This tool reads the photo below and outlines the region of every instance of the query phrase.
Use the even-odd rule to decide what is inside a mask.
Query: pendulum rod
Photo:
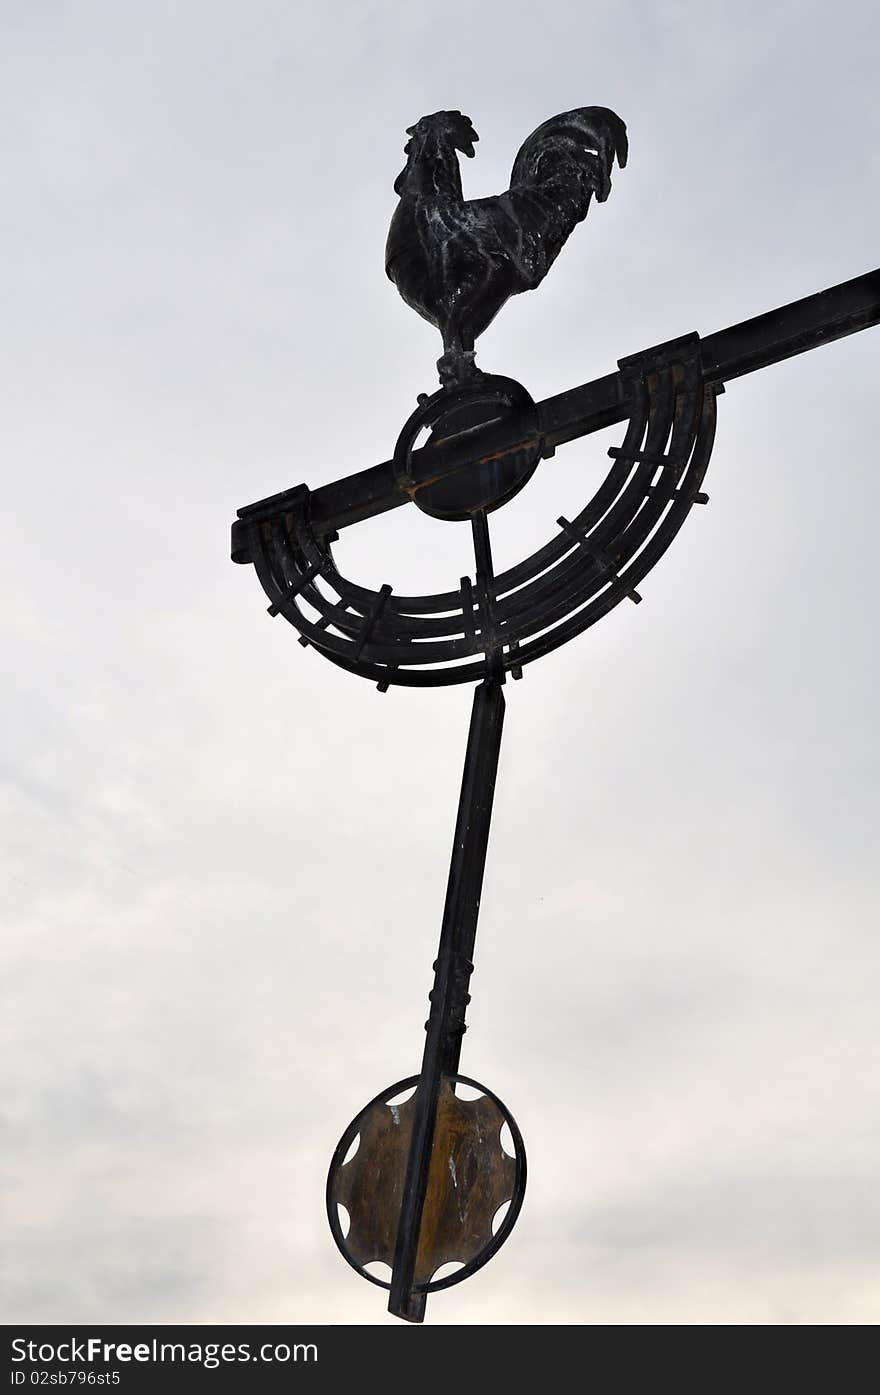
[[[438,1098],[442,1079],[457,1074],[469,994],[469,986],[501,740],[505,702],[499,675],[485,679],[475,690],[468,737],[447,889],[420,1077],[415,1103],[415,1114],[396,1239],[389,1305],[389,1312],[414,1323],[424,1320],[426,1294],[412,1291],[433,1140]],[[490,597],[492,581],[485,513],[474,521],[478,584],[484,596]]]
[[[396,1240],[389,1312],[414,1322],[423,1320],[426,1295],[412,1292],[413,1279],[441,1079],[457,1072],[469,996],[468,992],[502,730],[505,703],[500,680],[491,677],[475,689],[441,933],[435,971],[413,1129]]]

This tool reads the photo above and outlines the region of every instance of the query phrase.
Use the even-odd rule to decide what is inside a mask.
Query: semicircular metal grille
[[[377,591],[357,585],[339,573],[331,550],[335,535],[320,538],[310,526],[307,489],[295,491],[287,513],[249,524],[248,549],[274,615],[281,614],[300,632],[300,642],[311,646],[340,667],[374,681],[383,691],[390,685],[431,686],[483,680],[494,666],[520,678],[523,667],[584,631],[623,600],[641,601],[637,586],[667,550],[694,504],[707,502],[701,487],[714,442],[717,384],[703,384],[698,337],[692,335],[658,360],[650,354],[621,362],[621,371],[630,378],[631,411],[623,443],[609,451],[613,464],[598,491],[574,519],[559,518],[557,534],[534,554],[489,582],[463,577],[456,591],[420,596],[396,596],[388,584]]]

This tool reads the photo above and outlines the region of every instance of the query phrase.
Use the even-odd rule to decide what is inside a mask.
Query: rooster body
[[[393,186],[401,199],[392,218],[386,248],[386,271],[408,305],[441,330],[445,351],[438,364],[443,383],[459,382],[478,372],[474,365],[474,343],[510,296],[539,285],[576,224],[585,218],[593,194],[601,202],[608,197],[613,159],[623,168],[628,155],[624,122],[607,108],[578,108],[545,121],[523,144],[514,163],[509,190],[499,196],[475,200],[463,199],[457,151],[472,157],[477,136],[469,119],[458,112],[440,112],[424,117],[408,130],[407,164]]]

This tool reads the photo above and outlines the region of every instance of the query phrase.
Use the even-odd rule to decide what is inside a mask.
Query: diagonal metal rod
[[[502,731],[505,703],[500,681],[494,677],[477,686],[474,696],[440,940],[439,944],[412,1135],[396,1241],[389,1307],[391,1314],[416,1322],[423,1320],[426,1298],[412,1290],[441,1078],[457,1072],[464,1029],[469,986]]]
[[[397,1232],[389,1306],[390,1313],[415,1323],[424,1320],[426,1295],[412,1292],[441,1079],[457,1074],[469,994],[469,986],[500,749],[505,704],[500,677],[490,677],[476,688],[474,695],[435,972],[413,1128]],[[474,525],[478,580],[491,593],[491,560],[488,550],[488,533],[484,513]]]

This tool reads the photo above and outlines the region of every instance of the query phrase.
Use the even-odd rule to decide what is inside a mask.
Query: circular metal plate
[[[499,1098],[479,1083],[461,1075],[442,1079],[417,1252],[413,1291],[428,1294],[462,1281],[488,1261],[511,1232],[522,1204],[526,1178],[526,1161],[523,1141],[514,1119]],[[386,1102],[419,1085],[417,1076],[388,1087],[356,1116],[341,1138],[331,1162],[326,1193],[328,1217],[334,1240],[347,1262],[365,1278],[388,1289],[391,1285],[364,1267],[375,1261],[392,1266],[415,1108],[416,1093],[398,1104]],[[503,1148],[500,1137],[503,1125],[508,1124],[514,1147],[513,1156]],[[457,1082],[480,1092],[478,1098],[464,1099],[454,1091]],[[432,1276],[451,1261],[460,1263],[462,1268],[435,1281]],[[493,1235],[494,1217],[506,1203],[507,1211]],[[344,1231],[339,1208],[348,1214],[348,1230]],[[357,1139],[356,1152],[347,1157]]]
[[[421,510],[438,519],[462,521],[481,508],[490,511],[511,499],[528,480],[540,460],[535,403],[527,391],[513,379],[482,374],[471,381],[442,389],[422,402],[405,425],[397,441],[393,460],[396,477]],[[460,471],[439,480],[432,480],[429,451],[424,457],[414,454],[417,446],[451,442],[458,438],[465,444],[472,429],[503,419],[514,415],[522,424],[520,435],[525,443],[464,466]]]

